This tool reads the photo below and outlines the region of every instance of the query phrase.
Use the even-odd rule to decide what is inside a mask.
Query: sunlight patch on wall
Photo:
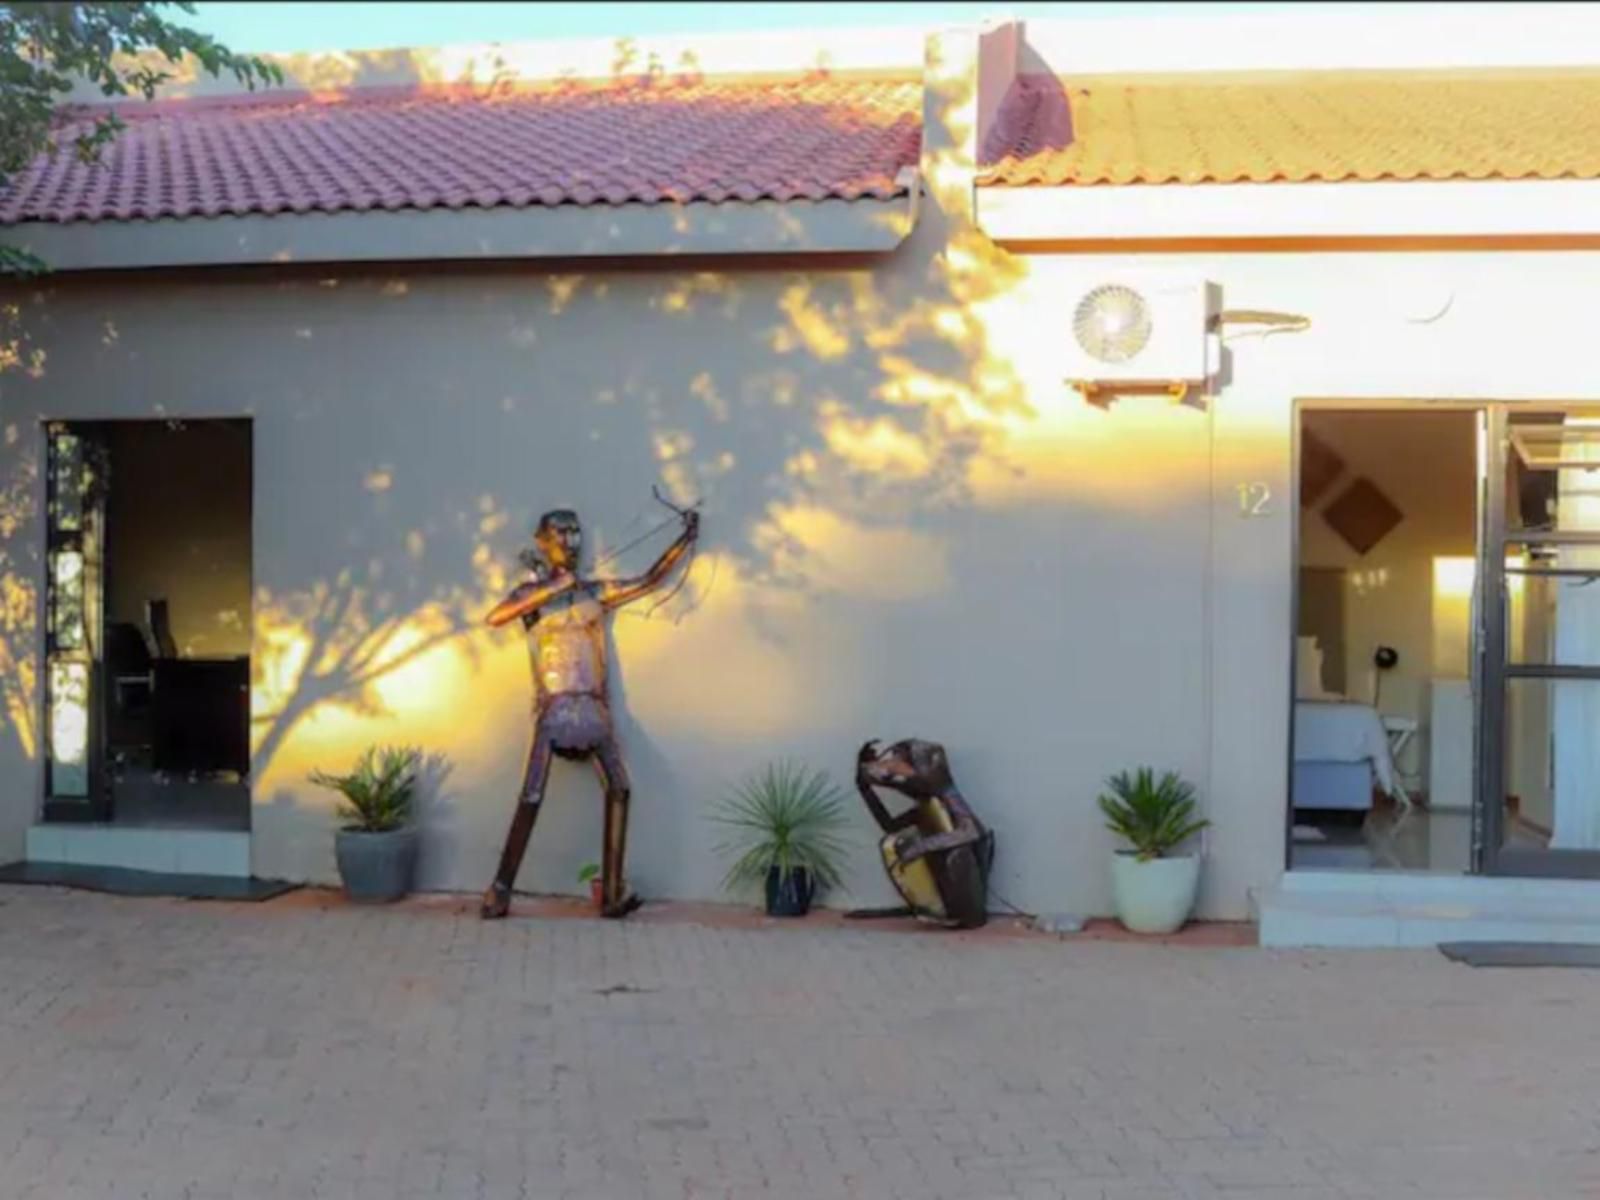
[[[657,301],[651,302],[665,312],[676,315],[689,313],[694,310],[696,300],[703,297],[714,297],[732,294],[728,279],[724,276],[708,272],[701,272],[691,275],[677,277]]]
[[[694,449],[695,443],[693,436],[685,430],[662,430],[654,433],[652,437],[654,455],[658,461],[665,463],[689,454]]]
[[[547,278],[546,285],[550,295],[550,315],[559,316],[566,310],[578,292],[584,277],[578,274],[552,275]]]
[[[675,621],[665,611],[646,618],[650,600],[619,613],[612,628],[617,659],[613,684],[630,718],[656,738],[691,737],[698,741],[746,741],[753,737],[790,738],[831,722],[855,693],[829,673],[856,659],[847,628],[819,617],[815,604],[791,590],[767,587],[743,574],[734,560],[702,554],[694,565],[689,587],[697,591],[688,611]],[[839,695],[837,705],[818,705],[818,696]]]
[[[277,768],[275,760],[288,751],[293,759],[306,738],[323,749],[346,738],[415,740],[435,727],[453,724],[479,709],[473,683],[476,650],[468,634],[503,591],[505,564],[474,552],[475,578],[470,585],[432,593],[427,599],[407,597],[405,579],[384,582],[394,563],[375,558],[362,573],[344,570],[333,580],[281,595],[264,586],[256,590],[252,642],[252,753],[258,774]]]
[[[778,306],[788,319],[789,323],[776,329],[771,338],[772,349],[778,353],[790,353],[803,348],[819,359],[826,361],[842,358],[851,349],[851,339],[841,314],[827,311],[812,299],[813,287],[808,280],[789,285],[782,294]]]
[[[353,661],[347,649],[328,649],[313,662],[313,639],[301,624],[258,616],[252,699],[252,754],[259,754],[268,735],[275,738],[270,758],[257,766],[257,793],[267,797],[287,790],[317,809],[332,803],[304,782],[312,768],[345,768],[365,747],[383,743],[414,744],[428,753],[443,752],[452,763],[494,761],[505,749],[493,740],[500,725],[495,716],[525,719],[530,691],[526,656],[517,637],[517,652],[510,656],[486,628],[461,632],[443,610],[426,610],[403,622]]]
[[[1433,669],[1436,674],[1453,677],[1461,675],[1461,664],[1470,662],[1472,604],[1476,581],[1476,559],[1469,555],[1432,557],[1432,591]],[[1516,605],[1523,595],[1526,577],[1519,575],[1505,576],[1511,604]],[[1511,620],[1507,626],[1513,642],[1513,658],[1520,647],[1521,624]],[[1523,555],[1513,555],[1506,558],[1507,567],[1526,566]]]
[[[689,392],[703,403],[712,419],[720,424],[728,421],[730,414],[728,403],[720,394],[710,373],[703,370],[690,381]]]
[[[423,618],[401,627],[385,644],[372,668],[375,674],[371,687],[382,709],[411,718],[420,718],[435,722],[447,722],[471,710],[471,663],[461,647],[447,642],[422,651],[423,644],[439,634],[439,622]]]
[[[886,403],[898,406],[915,406],[941,403],[951,396],[950,380],[939,374],[921,369],[911,358],[894,355],[886,355],[879,361],[886,374],[885,380],[876,390],[876,396]]]
[[[950,586],[946,543],[932,535],[903,528],[871,528],[823,507],[796,505],[771,509],[767,520],[756,532],[756,544],[770,554],[775,574],[794,579],[817,590],[837,592],[853,598],[892,601],[934,594]]]
[[[261,733],[260,724],[284,710],[294,695],[312,651],[311,635],[296,624],[275,620],[258,606],[252,650],[251,715],[257,738]],[[253,744],[252,753],[260,748]]]
[[[22,752],[30,759],[37,755],[36,714],[38,710],[37,663],[35,655],[37,590],[32,583],[8,571],[0,580],[0,693],[4,699],[5,716]]]
[[[5,333],[0,335],[0,374],[18,371],[35,380],[44,377],[48,354],[43,348],[33,346],[25,333],[11,333],[21,328],[21,306],[15,302],[0,306],[0,321],[5,327]]]
[[[931,466],[930,451],[917,436],[886,418],[872,419],[854,415],[848,407],[831,399],[821,404],[819,416],[823,437],[830,451],[855,470],[905,479],[926,475]]]
[[[1459,676],[1461,664],[1469,661],[1471,603],[1476,575],[1476,563],[1472,556],[1435,556],[1432,561],[1433,596],[1432,601],[1432,669],[1436,675]]]
[[[1132,396],[1119,400],[1109,412],[1093,407],[1075,394],[1041,406],[1032,418],[1008,415],[996,419],[1005,429],[993,452],[974,461],[971,478],[975,500],[984,506],[1001,507],[1051,500],[1079,499],[1129,512],[1154,513],[1203,501],[1210,486],[1209,426],[1205,415],[1160,397]]]
[[[35,577],[40,571],[37,548],[27,541],[37,514],[38,464],[32,454],[24,453],[10,463],[5,481],[0,488],[0,699],[4,720],[23,755],[32,760],[39,754],[38,606],[39,596]],[[5,431],[6,444],[13,447],[22,439],[16,425],[10,424]]]
[[[36,757],[38,750],[34,719],[37,702],[36,672],[32,662],[16,662],[8,652],[0,653],[0,671],[6,674],[10,681],[4,690],[5,714],[9,726],[24,756],[30,759]]]

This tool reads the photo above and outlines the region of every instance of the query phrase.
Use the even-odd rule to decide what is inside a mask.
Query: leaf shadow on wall
[[[326,811],[306,803],[308,766],[340,767],[369,742],[423,740],[448,754],[464,744],[500,765],[457,784],[511,788],[526,749],[529,684],[520,656],[480,630],[484,610],[516,580],[515,556],[541,510],[570,505],[584,514],[595,558],[658,521],[649,487],[706,505],[700,556],[683,591],[649,620],[622,614],[612,628],[614,702],[624,742],[643,745],[630,700],[634,672],[683,671],[711,721],[746,719],[773,731],[751,754],[783,749],[782,706],[750,716],[711,693],[745,675],[793,708],[807,684],[775,676],[794,656],[795,607],[858,591],[886,612],[901,598],[882,580],[920,570],[938,587],[936,527],[970,500],[974,467],[1007,470],[1002,418],[1028,412],[1016,374],[990,354],[976,306],[1008,288],[1019,269],[979,234],[928,206],[913,237],[892,255],[613,263],[594,261],[353,268],[294,266],[141,278],[135,306],[121,281],[62,277],[28,289],[26,305],[45,315],[57,296],[91,306],[119,335],[82,350],[95,378],[139,378],[141,400],[98,396],[90,405],[123,416],[254,414],[257,464],[252,773],[274,799],[256,819],[305,825],[303,837],[325,839]],[[608,573],[638,571],[661,547],[657,540],[605,566]],[[743,630],[742,657],[719,659],[733,621]],[[236,381],[219,390],[215,367]]]

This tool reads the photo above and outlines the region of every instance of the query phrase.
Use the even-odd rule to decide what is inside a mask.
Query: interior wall
[[[1425,763],[1431,680],[1468,677],[1470,601],[1476,545],[1476,422],[1470,411],[1369,411],[1310,409],[1303,412],[1303,425],[1345,460],[1340,476],[1300,514],[1300,562],[1302,570],[1339,570],[1343,576],[1344,695],[1363,704],[1373,701],[1376,670],[1372,662],[1375,649],[1382,644],[1398,650],[1399,664],[1383,674],[1378,699],[1383,714],[1417,719],[1422,732],[1402,769],[1417,770]],[[1364,555],[1359,553],[1325,520],[1324,511],[1360,476],[1369,479],[1403,514],[1398,524]]]
[[[1321,676],[1316,682],[1330,694],[1346,694],[1346,660],[1345,613],[1346,587],[1343,569],[1334,567],[1300,567],[1298,591],[1297,637],[1313,637],[1321,654]]]
[[[174,639],[182,657],[236,657],[250,654],[251,530],[251,431],[249,422],[216,420],[179,423],[163,421],[119,421],[101,426],[110,450],[112,482],[107,501],[108,542],[106,620],[135,624],[149,636],[145,607],[150,599],[166,597]]]

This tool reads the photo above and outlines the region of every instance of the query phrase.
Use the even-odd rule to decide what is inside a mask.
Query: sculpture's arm
[[[899,849],[902,861],[911,862],[931,852],[947,851],[978,841],[983,835],[984,829],[958,792],[953,790],[942,795],[954,827],[947,832],[925,836],[913,836],[902,840]]]
[[[915,805],[898,816],[891,815],[880,799],[866,772],[866,764],[876,755],[877,742],[870,741],[863,745],[858,753],[858,763],[855,779],[856,788],[875,820],[885,832],[894,833],[915,823],[917,812]]]
[[[572,573],[563,571],[547,580],[529,580],[519,585],[489,613],[486,619],[489,625],[497,627],[526,616],[577,586],[578,580]]]
[[[625,579],[598,581],[597,594],[600,601],[608,610],[618,608],[655,590],[665,582],[688,553],[698,537],[699,514],[692,510],[684,512],[684,528],[681,534],[645,572],[638,576]]]
[[[913,806],[897,816],[890,814],[878,797],[872,785],[859,772],[856,779],[856,786],[873,817],[885,832],[894,833],[907,828],[915,824],[918,816],[917,808]]]

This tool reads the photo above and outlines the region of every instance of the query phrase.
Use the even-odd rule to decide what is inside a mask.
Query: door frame
[[[1492,402],[1454,397],[1297,396],[1290,401],[1290,468],[1288,476],[1293,515],[1290,525],[1289,580],[1289,667],[1286,685],[1288,712],[1288,736],[1284,751],[1285,803],[1284,870],[1293,870],[1294,780],[1294,728],[1297,700],[1295,636],[1301,603],[1299,580],[1301,503],[1300,498],[1304,416],[1311,412],[1458,412],[1478,415],[1481,436],[1483,415]],[[1481,777],[1479,770],[1480,709],[1474,699],[1472,818],[1476,829]],[[1473,587],[1482,588],[1482,572],[1484,499],[1482,493],[1484,474],[1480,435],[1478,512],[1476,516],[1478,531],[1476,551],[1480,567]],[[1478,845],[1474,841],[1468,873],[1478,871]],[[1475,628],[1470,631],[1475,645],[1481,647],[1482,641]],[[1469,675],[1479,667],[1475,658],[1469,665]],[[1474,605],[1481,618],[1483,604]],[[1473,696],[1478,696],[1475,674]]]
[[[102,822],[110,819],[110,795],[105,772],[103,694],[105,504],[107,483],[105,449],[85,423],[48,418],[42,424],[45,489],[44,528],[44,613],[43,698],[44,796],[41,815],[45,822]],[[56,772],[57,710],[55,705],[56,665],[77,666],[84,671],[83,713],[85,790],[82,795],[57,789]],[[57,562],[67,554],[78,557],[81,582],[76,614],[70,618],[64,613],[57,576]],[[71,501],[76,520],[70,524],[61,518],[67,504],[62,495],[62,487],[72,487],[77,493]],[[71,438],[77,454],[70,462],[63,462],[61,440]],[[64,627],[76,624],[77,638],[62,639]]]
[[[40,735],[41,769],[34,784],[39,820],[46,824],[113,823],[115,804],[111,754],[107,744],[112,693],[105,656],[109,575],[107,557],[111,536],[108,503],[115,465],[106,438],[112,427],[232,424],[243,427],[248,443],[249,513],[246,527],[248,552],[246,627],[250,632],[249,662],[254,666],[254,581],[256,568],[257,456],[256,419],[253,414],[228,412],[183,416],[49,416],[36,425],[41,441],[39,482],[34,493],[41,514],[38,527],[42,552],[34,578],[39,582],[41,633],[34,643],[40,683],[34,704]],[[56,795],[52,780],[51,663],[59,656],[54,630],[56,615],[55,550],[81,548],[93,567],[85,582],[85,648],[79,656],[89,663],[87,707],[87,796]],[[63,538],[55,520],[53,504],[60,481],[54,476],[54,437],[59,434],[73,435],[93,458],[97,488],[92,497],[94,512],[89,530]],[[253,677],[247,672],[243,786],[253,796],[252,728]]]
[[[1507,781],[1506,777],[1507,683],[1517,679],[1573,680],[1600,683],[1600,666],[1512,663],[1507,638],[1508,576],[1572,575],[1571,568],[1507,567],[1507,549],[1527,545],[1600,545],[1600,532],[1537,532],[1508,529],[1506,482],[1513,449],[1509,432],[1511,414],[1517,410],[1547,412],[1595,407],[1568,402],[1516,401],[1485,404],[1486,427],[1484,469],[1480,478],[1483,504],[1479,558],[1478,591],[1481,688],[1474,694],[1479,744],[1474,819],[1475,869],[1489,875],[1555,878],[1600,878],[1600,849],[1524,849],[1505,846]],[[1600,569],[1578,573],[1600,579]]]
[[[1307,411],[1419,412],[1462,411],[1478,415],[1477,543],[1469,672],[1473,702],[1473,742],[1472,835],[1469,873],[1538,878],[1600,878],[1600,850],[1507,849],[1503,844],[1506,824],[1505,682],[1515,678],[1578,679],[1600,682],[1600,667],[1516,664],[1507,662],[1507,576],[1550,572],[1506,567],[1506,547],[1530,543],[1600,545],[1600,533],[1532,534],[1507,530],[1506,477],[1510,453],[1509,418],[1514,412],[1594,408],[1595,402],[1569,399],[1479,399],[1404,397],[1304,397],[1291,400],[1291,468],[1289,477],[1295,517],[1291,527],[1289,628],[1296,630],[1300,600],[1298,579],[1302,430]],[[1293,870],[1293,733],[1296,696],[1295,657],[1291,641],[1288,687],[1289,737],[1286,749],[1286,792],[1285,867]]]

